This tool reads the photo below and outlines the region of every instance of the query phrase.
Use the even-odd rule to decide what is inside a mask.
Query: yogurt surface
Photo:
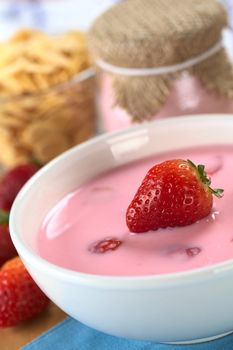
[[[193,148],[164,153],[120,167],[91,180],[61,200],[48,214],[44,220],[38,233],[37,242],[37,250],[39,255],[45,259],[60,266],[81,272],[94,274],[109,275],[134,276],[171,273],[202,267],[233,258],[233,146],[213,146],[199,148]],[[125,215],[127,208],[148,170],[155,164],[166,160],[175,158],[190,159],[197,164],[205,164],[207,173],[211,176],[213,188],[224,188],[224,195],[222,199],[215,198],[211,215],[191,225],[181,227],[161,229],[139,234],[134,234],[129,231],[126,225]],[[113,236],[122,242],[117,249],[100,254],[92,253],[89,248],[93,243]]]

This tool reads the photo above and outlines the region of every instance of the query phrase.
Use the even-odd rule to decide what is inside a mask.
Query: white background
[[[0,39],[5,39],[19,28],[26,27],[32,27],[46,30],[51,33],[58,33],[70,29],[76,29],[86,30],[94,18],[97,16],[113,4],[117,2],[117,0],[45,0],[47,1],[39,0],[2,0],[0,3]]]

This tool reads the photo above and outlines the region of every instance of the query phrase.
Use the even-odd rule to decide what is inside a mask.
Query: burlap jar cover
[[[232,65],[222,44],[222,29],[227,26],[227,15],[221,4],[216,0],[145,0],[128,0],[117,5],[106,12],[95,21],[89,31],[89,46],[98,66],[112,74],[115,97],[115,104],[126,110],[132,117],[134,121],[148,119],[157,113],[166,100],[170,92],[173,81],[181,76],[184,71],[199,78],[206,89],[230,98],[233,96],[233,74]]]

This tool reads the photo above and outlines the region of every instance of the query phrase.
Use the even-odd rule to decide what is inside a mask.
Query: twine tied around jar
[[[232,65],[222,44],[222,31],[227,25],[227,15],[222,5],[216,0],[148,0],[144,3],[140,0],[127,0],[108,10],[95,21],[89,31],[89,45],[97,65],[105,71],[111,74],[115,96],[115,104],[126,110],[135,122],[149,119],[157,113],[166,100],[171,90],[172,82],[180,77],[185,73],[198,77],[207,90],[223,96],[233,97],[233,72]]]

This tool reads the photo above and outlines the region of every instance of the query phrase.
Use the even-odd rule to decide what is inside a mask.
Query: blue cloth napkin
[[[90,328],[71,318],[67,318],[67,319],[22,348],[22,350],[94,350],[169,350],[233,350],[233,333],[229,335],[219,339],[204,343],[189,345],[169,345],[150,342],[131,340],[116,337],[108,335]]]

